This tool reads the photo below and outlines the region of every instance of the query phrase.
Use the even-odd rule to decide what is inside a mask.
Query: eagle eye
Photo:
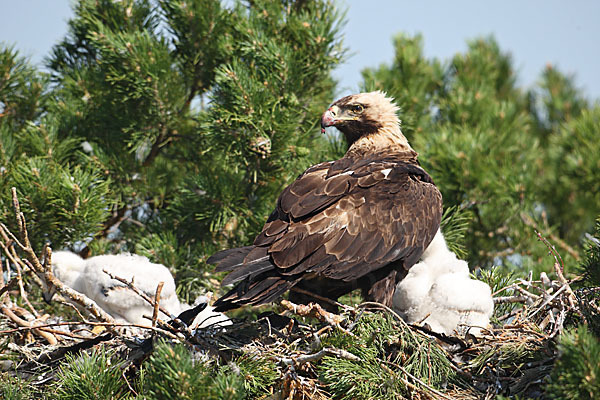
[[[362,105],[358,104],[351,106],[351,111],[354,113],[362,113],[364,109],[364,107]]]

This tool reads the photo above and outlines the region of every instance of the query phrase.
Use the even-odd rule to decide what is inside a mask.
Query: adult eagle
[[[319,296],[333,300],[360,287],[366,300],[379,302],[391,306],[395,286],[419,259],[438,230],[442,212],[442,197],[431,178],[418,164],[417,155],[401,132],[397,115],[398,107],[381,91],[346,96],[337,101],[322,115],[321,128],[334,126],[343,133],[350,147],[343,158],[310,167],[280,194],[276,207],[251,246],[220,251],[209,258],[208,263],[217,264],[216,271],[231,271],[221,284],[236,284],[234,288],[215,302],[216,310],[223,311],[247,304],[254,305],[269,303],[294,287],[303,289],[302,293],[290,291],[290,300],[297,302],[317,301],[330,310],[332,305],[320,301]],[[307,292],[318,296],[313,299]]]

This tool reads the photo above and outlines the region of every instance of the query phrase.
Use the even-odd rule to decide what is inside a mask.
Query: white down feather
[[[433,240],[422,256],[421,261],[412,267],[405,278],[398,283],[393,299],[393,307],[409,324],[428,324],[433,331],[440,333],[451,334],[458,333],[463,334],[467,332],[477,335],[481,330],[489,325],[489,319],[493,313],[493,300],[489,286],[483,282],[470,278],[468,266],[466,262],[457,258],[455,254],[448,249],[443,234],[439,230]]]
[[[161,264],[152,263],[145,257],[133,254],[125,253],[117,255],[100,255],[85,260],[74,253],[66,251],[59,251],[52,254],[53,273],[61,282],[91,299],[118,322],[151,326],[151,321],[143,316],[151,316],[153,311],[152,306],[137,294],[120,282],[111,278],[104,270],[117,277],[132,281],[135,287],[147,294],[150,298],[154,298],[158,283],[162,281],[164,285],[161,292],[160,305],[175,317],[191,307],[180,302],[176,294],[175,282],[167,267]],[[214,312],[210,305],[196,317],[198,328],[218,320],[225,326],[224,320],[230,321],[223,314]],[[164,320],[171,319],[162,313],[158,316]]]

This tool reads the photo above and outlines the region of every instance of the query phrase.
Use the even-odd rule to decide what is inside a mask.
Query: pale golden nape
[[[353,152],[353,149],[358,150],[358,148],[365,149],[376,152],[396,147],[403,151],[413,151],[407,139],[401,131],[400,124],[401,122],[397,114],[399,108],[395,103],[394,99],[387,96],[383,91],[374,91],[372,92],[362,93],[352,96],[354,101],[366,105],[365,112],[369,120],[378,121],[380,127],[375,134],[367,135],[360,138],[350,147],[349,152]]]

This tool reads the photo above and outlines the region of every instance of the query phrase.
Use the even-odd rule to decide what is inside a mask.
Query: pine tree
[[[0,89],[6,108],[0,124],[3,176],[0,186],[2,221],[12,221],[10,187],[16,187],[29,224],[31,238],[37,250],[48,241],[54,249],[68,248],[96,254],[132,250],[174,268],[179,282],[192,289],[202,283],[203,259],[222,246],[247,244],[259,230],[281,189],[308,166],[325,158],[329,147],[317,129],[318,115],[333,97],[334,83],[329,73],[344,55],[339,34],[341,15],[329,1],[288,2],[256,1],[226,6],[214,0],[124,1],[120,2],[82,0],[74,5],[74,18],[69,21],[69,32],[47,59],[50,75],[39,74],[11,49],[4,49],[0,61],[12,80]]]

